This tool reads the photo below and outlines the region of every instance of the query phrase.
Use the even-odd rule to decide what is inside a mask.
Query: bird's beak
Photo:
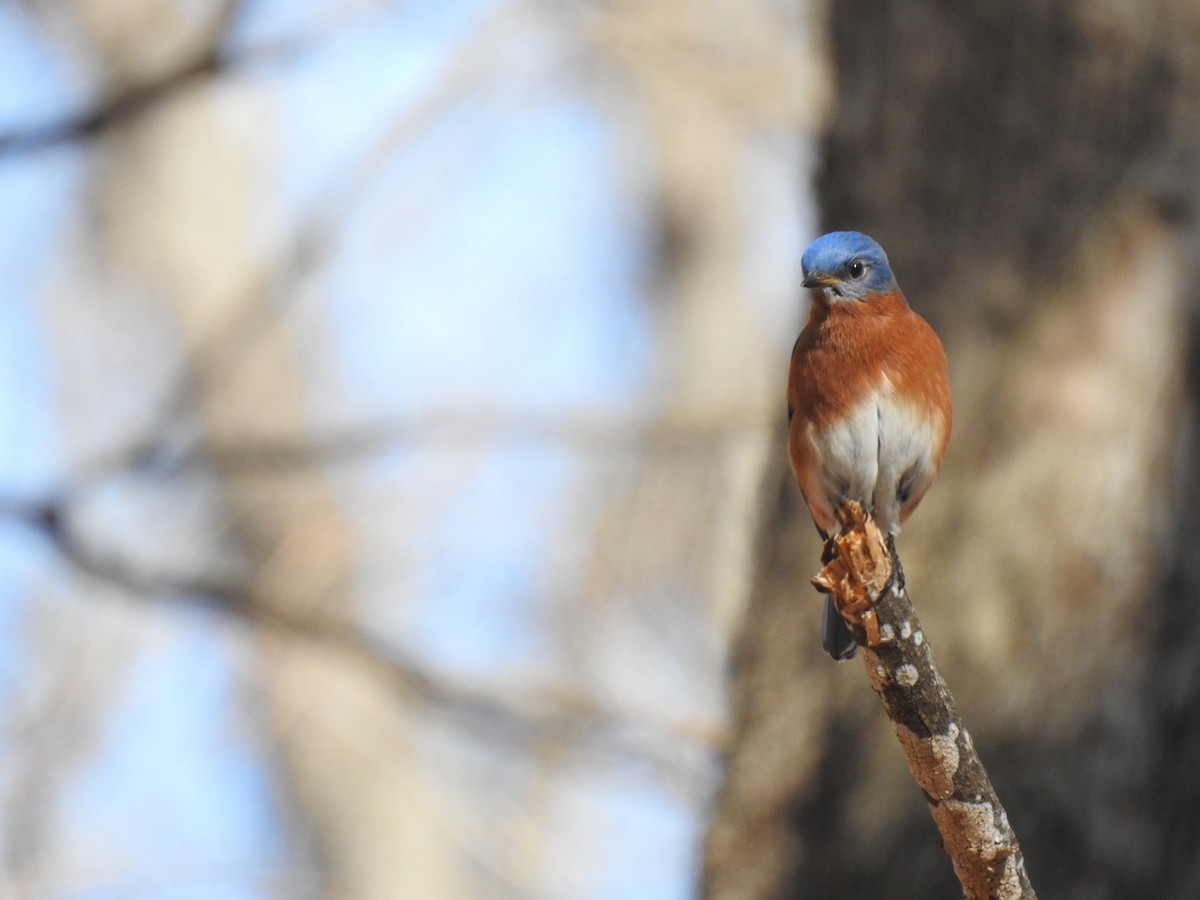
[[[805,277],[802,282],[802,286],[806,288],[821,288],[831,286],[835,281],[830,277],[813,274]]]

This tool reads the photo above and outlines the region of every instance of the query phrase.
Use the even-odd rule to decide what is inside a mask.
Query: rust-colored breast
[[[822,430],[844,419],[878,390],[886,377],[897,398],[910,403],[916,415],[929,418],[936,444],[931,455],[939,466],[949,443],[952,416],[946,358],[939,339],[926,321],[911,309],[901,293],[895,291],[856,302],[830,302],[818,294],[814,298],[809,321],[794,346],[786,395],[791,421],[789,432],[789,457],[795,475],[819,527],[829,531],[828,515],[818,515],[813,491],[814,471],[820,464],[808,435],[808,429]],[[903,510],[906,516],[921,498],[917,497]]]

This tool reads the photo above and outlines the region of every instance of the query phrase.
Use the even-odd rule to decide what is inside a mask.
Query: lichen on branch
[[[1015,833],[993,788],[936,662],[909,598],[898,555],[860,504],[850,500],[837,509],[841,530],[827,545],[827,563],[812,583],[830,596],[860,643],[861,655],[872,688],[882,699],[913,777],[925,796],[967,900],[1032,900],[1035,896]]]

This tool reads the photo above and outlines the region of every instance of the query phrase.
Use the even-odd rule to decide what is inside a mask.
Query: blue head
[[[883,249],[871,238],[858,232],[840,231],[828,233],[816,239],[805,251],[802,258],[803,286],[811,288],[821,288],[830,299],[863,300],[869,293],[896,291],[898,286]]]

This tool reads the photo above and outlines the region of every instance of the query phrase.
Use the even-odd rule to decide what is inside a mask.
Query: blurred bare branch
[[[210,19],[207,33],[197,42],[198,52],[181,58],[170,68],[152,78],[123,85],[96,100],[93,105],[55,121],[0,132],[0,157],[21,157],[73,143],[88,143],[101,137],[114,128],[126,124],[185,91],[204,83],[241,74],[259,68],[291,62],[326,41],[335,30],[371,10],[356,7],[327,15],[310,29],[277,38],[239,45],[233,39],[248,0],[224,0]]]
[[[712,452],[722,444],[771,425],[744,409],[719,418],[690,421],[646,421],[625,416],[581,413],[549,416],[451,411],[340,430],[310,437],[227,439],[204,447],[178,448],[146,448],[159,452],[139,458],[134,468],[165,465],[169,468],[185,468],[195,464],[215,465],[224,470],[241,473],[305,470],[318,466],[362,463],[397,448],[468,447],[535,442],[551,443],[588,457],[637,451],[645,454]]]
[[[122,88],[103,98],[94,106],[55,122],[0,134],[0,156],[17,156],[31,154],[72,142],[87,142],[98,138],[111,128],[135,118],[154,106],[201,81],[222,76],[229,71],[280,53],[278,47],[252,49],[231,53],[222,49],[222,45],[235,24],[244,4],[244,0],[224,0],[211,20],[210,33],[200,43],[200,52],[193,56],[180,59],[173,68],[149,81]]]
[[[158,410],[149,417],[146,429],[121,448],[89,463],[71,482],[96,482],[121,471],[142,469],[183,454],[199,459],[199,451],[179,448],[179,426],[194,408],[196,398],[245,356],[297,303],[301,288],[336,251],[341,230],[400,151],[470,95],[492,81],[498,45],[518,27],[528,10],[503,7],[481,24],[474,38],[461,45],[447,71],[422,101],[405,106],[373,142],[328,185],[272,263],[246,291],[244,299],[235,304],[233,315],[196,348],[177,374]],[[250,469],[286,460],[306,466],[322,459],[354,457],[384,449],[386,444],[413,439],[426,423],[370,426],[337,436],[233,445],[229,443],[202,453],[212,462],[230,461]],[[274,52],[291,51],[307,42],[308,38],[274,47]],[[201,438],[195,433],[187,443],[194,448]],[[469,429],[474,435],[482,433],[474,422]],[[243,55],[252,59],[257,51],[249,50]],[[5,146],[0,135],[0,154]]]
[[[678,786],[683,794],[698,802],[705,777],[677,751],[681,741],[709,755],[718,751],[724,739],[723,726],[709,722],[658,719],[609,708],[589,694],[564,685],[523,693],[504,688],[464,683],[429,669],[407,652],[336,615],[298,608],[286,601],[257,596],[254,587],[195,574],[145,571],[113,555],[103,555],[70,528],[68,508],[60,503],[33,505],[0,502],[0,516],[23,522],[48,539],[64,560],[85,576],[117,588],[132,597],[161,602],[169,598],[196,604],[256,627],[307,640],[345,656],[408,697],[475,727],[493,738],[506,734],[515,740],[537,739],[570,746],[585,756],[605,754],[650,766],[659,779]]]

